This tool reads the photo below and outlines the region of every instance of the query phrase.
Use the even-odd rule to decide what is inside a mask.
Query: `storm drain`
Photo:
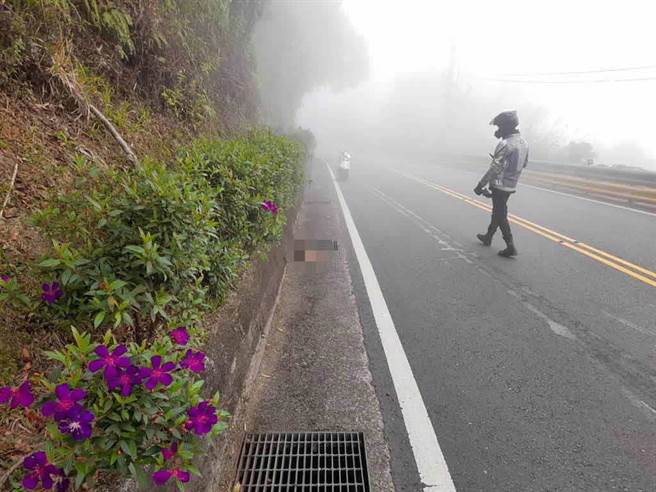
[[[364,437],[362,433],[318,433],[272,433],[246,434],[242,446],[234,489],[243,492],[297,491],[330,492],[370,492]]]

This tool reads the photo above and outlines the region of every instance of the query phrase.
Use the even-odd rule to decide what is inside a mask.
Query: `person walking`
[[[478,183],[474,191],[478,195],[491,196],[493,205],[491,219],[487,232],[483,234],[477,234],[477,238],[481,241],[484,246],[490,246],[496,230],[500,229],[506,245],[505,249],[499,251],[499,255],[508,258],[518,255],[507,216],[507,203],[509,198],[516,190],[517,184],[522,171],[528,163],[528,144],[518,131],[519,119],[516,111],[504,111],[496,116],[489,124],[497,127],[494,136],[500,140],[495,149],[494,154],[490,154],[492,161],[488,170]],[[490,191],[485,188],[489,185]]]

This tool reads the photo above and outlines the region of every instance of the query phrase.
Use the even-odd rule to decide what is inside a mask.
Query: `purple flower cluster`
[[[205,354],[199,351],[195,352],[188,349],[180,363],[180,367],[190,370],[193,372],[198,373],[205,371]]]
[[[135,386],[143,385],[146,390],[153,391],[159,386],[167,387],[173,383],[173,373],[178,367],[175,362],[165,360],[159,355],[151,356],[149,368],[132,364],[126,345],[119,345],[110,351],[106,345],[98,345],[94,351],[96,357],[89,361],[87,368],[91,373],[99,373],[102,368],[103,378],[109,391],[118,391],[125,397],[131,394]],[[83,441],[91,437],[96,416],[83,405],[88,392],[81,388],[73,388],[66,383],[55,386],[54,399],[45,402],[41,407],[42,416],[54,419],[60,432],[68,436],[74,441]],[[25,458],[23,465],[26,472],[21,483],[26,490],[53,490],[57,492],[66,492],[71,485],[63,470],[49,462],[45,452],[38,451]],[[151,477],[156,486],[163,485],[173,478],[179,484],[190,481],[190,473],[180,466],[178,455],[178,443],[172,442],[169,447],[160,449],[166,466],[154,472]],[[216,408],[207,400],[187,409],[187,418],[183,425],[185,429],[199,436],[208,434],[219,420]],[[0,387],[0,404],[8,404],[11,408],[31,406],[35,399],[28,380],[16,387]],[[179,364],[180,368],[197,374],[205,370],[205,353],[187,349]],[[51,304],[61,297],[62,293],[57,282],[43,285],[43,300]],[[168,334],[176,345],[187,345],[191,337],[185,327],[178,327]],[[0,287],[10,280],[5,276],[0,276]]]
[[[104,378],[108,381],[118,375],[120,369],[126,369],[131,366],[130,359],[124,355],[127,351],[126,345],[119,345],[110,353],[108,349],[105,345],[98,345],[94,351],[98,357],[89,363],[88,368],[91,372],[96,372],[102,368],[104,368]]]
[[[269,200],[267,200],[263,202],[262,201],[261,208],[269,212],[273,215],[277,215],[278,209],[277,205],[273,202]]]
[[[180,327],[170,331],[169,335],[174,342],[179,345],[183,345],[183,346],[187,344],[190,338],[189,334],[185,327]]]
[[[58,282],[55,281],[50,284],[46,283],[42,284],[42,295],[41,297],[43,301],[49,304],[53,304],[60,298],[64,295]]]
[[[8,387],[10,386],[0,387],[0,403],[7,404],[13,409],[17,407],[29,407],[34,400],[34,396],[33,396],[30,383],[26,381],[17,387]]]
[[[65,492],[69,487],[69,481],[65,476],[63,470],[49,463],[45,452],[41,451],[37,451],[26,457],[23,462],[23,467],[26,472],[21,483],[26,490],[35,490],[40,486],[46,490],[52,490],[53,486],[55,487],[55,492]]]
[[[46,417],[52,417],[57,421],[60,432],[70,435],[75,441],[81,441],[90,437],[92,433],[92,423],[95,418],[94,414],[86,409],[78,403],[86,397],[86,392],[78,388],[72,389],[66,384],[59,384],[55,390],[56,400],[46,402],[42,407],[42,414]]]
[[[188,418],[185,424],[185,429],[193,431],[197,435],[203,435],[209,433],[214,425],[218,422],[218,417],[216,413],[216,408],[207,401],[203,401],[191,408],[187,412]]]
[[[177,367],[174,362],[167,362],[162,365],[162,360],[161,356],[157,355],[152,357],[151,358],[151,368],[143,367],[139,369],[139,374],[142,379],[145,380],[144,387],[150,391],[154,390],[159,383],[164,386],[168,386],[172,383],[173,379],[170,373]]]
[[[164,485],[170,478],[174,478],[180,482],[184,483],[189,482],[190,478],[189,472],[183,470],[178,468],[172,469],[162,469],[155,472],[152,475],[153,482],[157,485],[160,486]]]
[[[129,396],[132,392],[134,386],[141,384],[142,380],[139,368],[133,365],[131,365],[124,369],[120,368],[116,374],[106,380],[109,391],[120,389],[121,396],[125,397]]]

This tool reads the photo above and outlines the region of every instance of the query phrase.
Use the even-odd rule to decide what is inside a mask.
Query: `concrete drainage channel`
[[[234,483],[232,488],[232,492],[280,492],[288,490],[322,492],[370,492],[365,442],[363,432],[311,432],[309,433],[252,433],[246,434],[243,441]]]

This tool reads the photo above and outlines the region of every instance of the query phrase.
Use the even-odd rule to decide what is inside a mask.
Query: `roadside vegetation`
[[[130,475],[146,489],[173,482],[182,488],[197,471],[193,464],[203,437],[220,434],[229,416],[221,410],[219,396],[202,393],[204,366],[202,316],[219,306],[253,258],[265,255],[270,244],[279,238],[300,189],[307,145],[313,139],[306,131],[289,138],[255,127],[258,102],[250,37],[262,7],[262,1],[168,0],[157,2],[82,0],[0,0],[0,339],[0,489],[41,490],[96,489]]]

